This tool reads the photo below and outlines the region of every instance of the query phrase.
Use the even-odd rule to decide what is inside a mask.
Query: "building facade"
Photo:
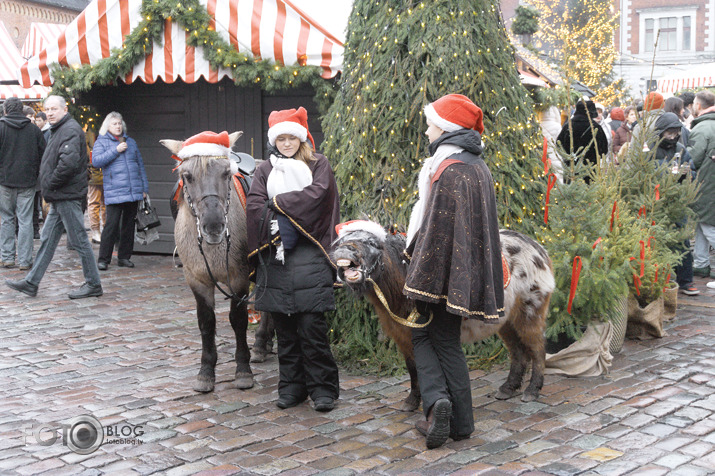
[[[18,49],[22,47],[23,43],[29,32],[31,23],[46,23],[69,24],[88,4],[90,0],[40,0],[36,1],[18,0],[0,0],[0,16]]]
[[[614,71],[629,84],[634,95],[643,95],[656,86],[651,81],[666,75],[675,75],[683,73],[699,64],[715,62],[715,0],[615,0],[614,8],[620,15],[620,26],[614,38],[617,48],[620,53],[620,59]]]

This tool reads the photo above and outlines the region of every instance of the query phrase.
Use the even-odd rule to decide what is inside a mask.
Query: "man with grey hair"
[[[33,207],[35,191],[42,156],[45,149],[45,142],[42,132],[24,115],[22,101],[16,97],[10,97],[3,103],[4,115],[0,120],[0,249],[1,267],[10,268],[15,266],[16,245],[15,234],[17,218],[17,256],[20,269],[27,270],[32,266],[33,242]]]
[[[693,113],[695,117],[692,122],[692,126],[687,148],[697,171],[696,181],[700,184],[700,190],[696,199],[692,206],[698,216],[693,255],[694,262],[693,274],[702,277],[715,277],[715,272],[711,271],[709,253],[711,246],[715,248],[715,102],[715,94],[706,90],[696,93],[693,105]]]
[[[69,299],[77,299],[103,295],[99,273],[85,227],[82,206],[88,190],[87,166],[89,162],[84,131],[78,123],[69,115],[65,98],[52,95],[45,100],[44,107],[52,131],[50,141],[45,150],[40,168],[40,180],[43,197],[51,206],[41,233],[41,242],[34,265],[25,278],[17,281],[7,280],[6,284],[11,288],[33,297],[37,294],[39,284],[51,261],[64,229],[68,232],[66,237],[80,256],[85,280],[79,289],[69,293]]]

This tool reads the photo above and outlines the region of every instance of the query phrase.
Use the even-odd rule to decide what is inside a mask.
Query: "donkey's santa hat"
[[[191,157],[199,156],[228,157],[230,152],[230,138],[228,132],[224,131],[220,133],[216,133],[211,131],[204,131],[189,138],[184,141],[182,147],[177,155],[181,160]]]
[[[384,241],[386,238],[388,233],[381,225],[375,222],[367,220],[353,220],[336,225],[335,229],[339,239],[342,238],[348,233],[355,231],[364,231],[375,235],[379,240]]]

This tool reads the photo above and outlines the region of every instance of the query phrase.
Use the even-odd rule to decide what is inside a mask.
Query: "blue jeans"
[[[704,268],[710,266],[710,246],[715,247],[715,226],[700,222],[696,225],[695,241],[693,254],[694,262],[693,266],[697,268]]]
[[[101,283],[98,269],[84,224],[81,200],[66,200],[51,203],[50,211],[46,218],[41,234],[41,242],[34,265],[24,280],[30,284],[39,285],[53,257],[61,237],[63,230],[67,229],[67,239],[77,251],[80,256],[85,280],[90,286],[99,286]]]
[[[34,188],[12,188],[0,185],[0,256],[3,262],[15,263],[15,231],[16,225],[15,217],[17,217],[18,228],[17,243],[17,257],[19,266],[28,266],[32,264],[33,242],[33,206],[35,192]]]

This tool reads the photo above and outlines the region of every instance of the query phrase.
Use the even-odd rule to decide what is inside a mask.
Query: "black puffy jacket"
[[[50,140],[45,150],[40,168],[40,181],[43,198],[49,202],[68,200],[85,200],[88,189],[87,167],[89,162],[85,134],[81,127],[68,113],[60,121],[52,126],[52,132]]]
[[[46,145],[42,131],[26,117],[21,114],[11,114],[0,119],[0,185],[12,188],[32,188],[36,186],[41,160]]]

